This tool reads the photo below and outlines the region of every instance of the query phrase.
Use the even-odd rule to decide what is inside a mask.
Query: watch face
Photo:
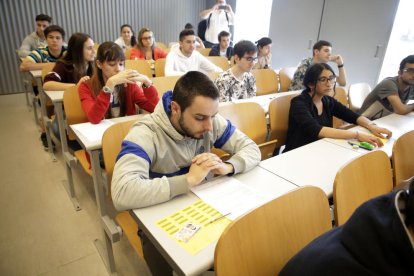
[[[108,86],[104,86],[103,89],[104,92],[107,93],[111,93],[111,91],[109,87]]]

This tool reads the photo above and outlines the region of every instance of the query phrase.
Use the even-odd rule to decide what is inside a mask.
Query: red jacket
[[[145,53],[135,48],[132,48],[131,50],[131,54],[130,58],[131,60],[138,59],[145,59]],[[156,60],[160,58],[166,58],[167,54],[166,52],[159,48],[154,48],[153,51],[153,59]]]
[[[91,85],[91,80],[83,82],[79,87],[78,91],[83,109],[88,118],[89,122],[96,124],[100,122],[105,116],[110,105],[110,95],[101,90],[97,97],[95,99]],[[142,89],[137,84],[129,84],[125,87],[126,99],[126,115],[136,115],[136,103],[141,108],[152,113],[159,100],[158,93],[154,86]]]

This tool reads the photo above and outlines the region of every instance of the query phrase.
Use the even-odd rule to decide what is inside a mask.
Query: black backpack
[[[203,42],[204,40],[205,42],[205,33],[207,29],[208,28],[210,23],[210,19],[212,15],[211,13],[208,18],[200,21],[198,24],[197,29],[197,34]],[[226,18],[229,25],[229,21],[227,11],[226,13]]]

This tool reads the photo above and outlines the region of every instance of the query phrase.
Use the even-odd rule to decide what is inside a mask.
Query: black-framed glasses
[[[247,60],[249,62],[257,62],[258,58],[259,57],[241,57]]]
[[[142,40],[151,40],[152,38],[152,36],[147,36],[149,37],[142,37]]]
[[[406,68],[401,71],[408,73],[413,74],[414,74],[414,68]]]
[[[318,78],[318,81],[324,84],[325,84],[329,81],[331,83],[335,83],[336,81],[336,76],[334,75],[329,76],[331,77],[324,77]]]

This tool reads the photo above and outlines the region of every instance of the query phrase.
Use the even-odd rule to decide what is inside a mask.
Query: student
[[[209,56],[223,56],[230,60],[234,53],[234,49],[230,45],[230,39],[231,35],[229,32],[223,31],[218,34],[218,38],[219,44],[213,46],[209,54]]]
[[[156,59],[162,58],[166,58],[167,54],[160,48],[156,46],[155,38],[153,32],[147,28],[142,28],[138,34],[138,42],[136,48],[131,48],[131,55],[130,59],[142,59],[149,60],[152,65]]]
[[[195,35],[196,43],[195,42],[196,48],[197,49],[204,49],[205,47],[205,46],[202,39],[199,36]],[[186,23],[184,27],[185,30],[189,29],[194,30],[194,28],[192,24],[190,23]],[[169,48],[170,48],[174,45],[179,43],[177,42],[170,42],[169,44]]]
[[[44,30],[44,34],[47,42],[47,46],[43,47],[37,48],[30,53],[23,61],[20,66],[20,71],[24,72],[34,70],[41,70],[47,63],[52,62],[56,62],[56,60],[62,57],[66,52],[66,48],[64,45],[65,31],[59,26],[55,25],[51,25]]]
[[[207,27],[205,33],[205,43],[206,47],[211,47],[215,44],[219,43],[218,39],[218,34],[222,31],[230,32],[229,26],[234,24],[234,18],[235,16],[231,6],[226,3],[226,0],[216,0],[215,4],[212,8],[204,10],[200,12],[200,16],[202,19],[207,20]]]
[[[179,37],[179,44],[172,47],[166,58],[165,71],[165,76],[183,75],[189,71],[200,71],[204,73],[217,72],[222,72],[222,69],[211,62],[205,57],[197,51],[195,51],[195,32],[191,29],[186,29],[181,31]]]
[[[256,78],[250,73],[257,61],[257,48],[251,41],[243,40],[235,44],[234,51],[234,55],[235,65],[220,75],[215,81],[215,83],[220,92],[220,101],[222,102],[248,98],[256,96]]]
[[[392,133],[387,129],[379,127],[374,123],[365,117],[355,113],[340,103],[335,99],[329,95],[333,93],[336,81],[336,76],[332,68],[327,63],[316,63],[307,70],[303,80],[303,84],[306,88],[300,95],[292,99],[289,114],[289,118],[288,129],[285,152],[326,137],[340,139],[355,139],[380,146],[384,145],[378,137],[384,138],[383,134],[390,138]],[[333,116],[341,119],[349,123],[356,124],[366,128],[376,136],[357,131],[337,129],[333,128]]]
[[[212,81],[202,73],[194,71],[187,73],[179,79],[172,92],[166,92],[156,107],[154,113],[138,121],[131,129],[122,144],[122,148],[115,165],[112,181],[112,199],[117,210],[123,210],[139,208],[165,202],[181,194],[188,193],[190,187],[198,185],[211,173],[217,175],[232,175],[250,170],[260,162],[261,155],[257,145],[253,141],[218,114],[219,96],[219,91]],[[172,275],[171,269],[145,235],[141,232],[144,256],[150,268],[153,275]],[[214,146],[233,154],[229,160],[224,162],[217,156],[209,151]]]
[[[272,40],[271,39],[267,37],[262,37],[264,38],[259,39],[256,43],[258,50],[258,61],[255,66],[254,68],[257,69],[267,69],[271,67],[271,52],[270,52],[272,44]]]
[[[358,208],[344,225],[335,228],[315,239],[292,258],[281,271],[279,275],[358,275],[414,275],[414,181],[412,181],[407,190],[399,190],[373,199],[363,204]]]
[[[92,74],[93,66],[92,66],[95,56],[94,43],[89,35],[81,33],[74,33],[70,38],[68,44],[67,52],[65,56],[57,61],[56,64],[51,72],[45,76],[43,87],[45,90],[60,91],[64,90],[74,84],[78,84],[90,78]]]
[[[44,32],[45,28],[49,26],[53,19],[49,16],[44,14],[40,14],[35,17],[36,24],[36,31],[25,37],[19,49],[18,54],[20,58],[24,58],[37,48],[41,47],[45,47],[47,46],[46,42],[46,38],[44,34]]]
[[[414,55],[409,55],[401,61],[398,73],[398,76],[392,77],[388,77],[378,84],[365,100],[359,112],[363,115],[371,119],[377,119],[390,114],[393,113],[404,115],[414,110],[414,103],[408,104],[406,103],[410,100],[414,100]]]
[[[136,38],[134,35],[134,33],[131,26],[127,24],[125,24],[121,26],[121,36],[117,39],[115,41],[116,45],[117,44],[122,48],[124,52],[128,49],[132,48],[133,47],[137,44]]]
[[[90,122],[95,124],[100,122],[104,118],[110,118],[136,114],[136,105],[149,112],[153,112],[154,108],[158,101],[158,93],[149,78],[141,74],[134,70],[124,70],[125,58],[123,51],[115,42],[104,42],[99,46],[95,63],[94,72],[90,80],[81,83],[78,90],[82,106]],[[143,89],[138,86],[136,82],[142,83]]]
[[[337,78],[337,81],[340,86],[346,86],[346,76],[343,59],[340,55],[332,55],[332,45],[329,41],[320,40],[314,44],[313,49],[313,57],[303,59],[298,66],[297,70],[295,71],[294,76],[289,89],[290,91],[306,89],[303,86],[303,79],[306,71],[312,64],[321,63],[335,62],[338,68],[339,74]]]

